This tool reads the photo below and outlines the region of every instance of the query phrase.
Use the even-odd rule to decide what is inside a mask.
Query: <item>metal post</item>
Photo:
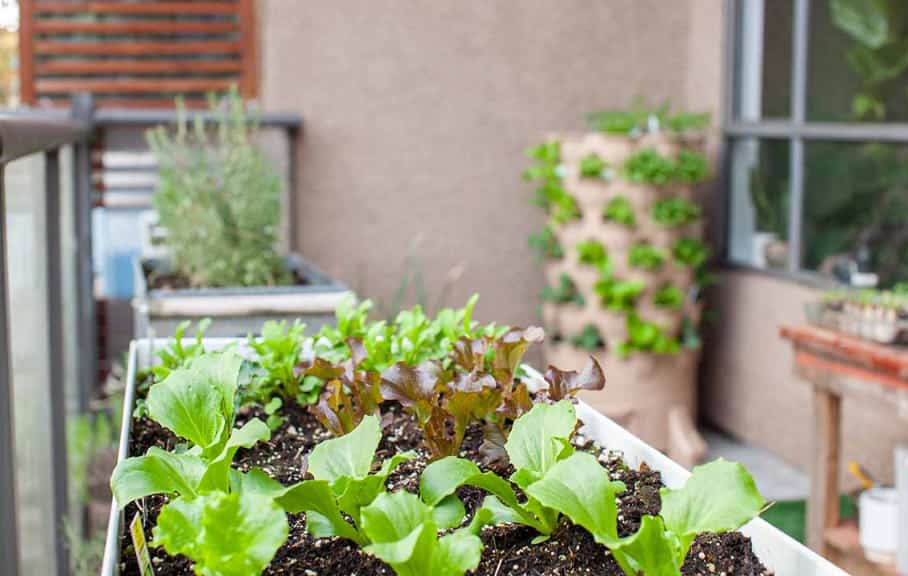
[[[791,113],[793,126],[800,129],[804,125],[806,118],[806,96],[809,21],[809,0],[796,0],[794,8],[792,69],[791,90]],[[799,134],[790,141],[790,165],[789,169],[790,185],[789,226],[788,232],[789,240],[788,267],[789,272],[796,272],[800,270],[802,257],[802,223],[804,188],[804,140]]]
[[[0,559],[2,559],[4,573],[19,574],[20,559],[18,545],[18,528],[16,508],[16,480],[15,467],[14,408],[12,382],[12,361],[9,340],[9,331],[6,256],[6,219],[3,169],[0,165]]]
[[[63,380],[64,362],[64,351],[62,317],[62,297],[60,213],[60,183],[59,148],[45,152],[45,226],[48,351],[50,418],[51,433],[52,511],[54,522],[54,538],[58,573],[63,576],[69,571],[63,527],[63,522],[68,512],[68,504],[66,432],[65,428],[66,420],[65,393]]]
[[[90,131],[89,136],[74,145],[73,164],[74,185],[73,189],[75,196],[74,207],[76,246],[76,282],[78,314],[79,402],[79,412],[86,412],[98,378],[97,361],[97,331],[94,292],[94,279],[92,245],[92,219],[93,203],[92,170],[90,152]],[[73,117],[86,125],[89,131],[93,129],[94,103],[90,94],[80,94],[73,97],[72,108]]]

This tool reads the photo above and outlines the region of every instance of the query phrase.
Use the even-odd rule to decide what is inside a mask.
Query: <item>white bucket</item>
[[[863,492],[859,499],[859,517],[860,541],[867,559],[875,562],[888,563],[894,563],[898,540],[898,525],[899,521],[898,494],[894,488],[884,487],[875,487]]]

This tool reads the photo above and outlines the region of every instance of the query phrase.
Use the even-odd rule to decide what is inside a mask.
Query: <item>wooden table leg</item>
[[[839,521],[839,485],[838,481],[840,452],[841,404],[840,397],[822,388],[814,387],[813,428],[813,458],[811,468],[811,482],[807,505],[807,542],[810,548],[822,555],[826,553],[826,547],[824,534],[827,528],[835,527]]]

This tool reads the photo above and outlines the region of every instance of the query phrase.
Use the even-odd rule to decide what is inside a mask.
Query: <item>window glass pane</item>
[[[764,118],[787,118],[790,114],[790,91],[792,39],[793,0],[742,0],[738,5],[736,98],[735,107],[737,119],[755,121]]]
[[[733,262],[763,268],[785,269],[787,265],[788,251],[789,169],[789,145],[787,141],[771,140],[741,139],[733,142],[731,146],[731,171],[730,175],[731,195],[728,216],[729,235],[728,239],[729,257]]]
[[[880,286],[888,287],[899,281],[908,281],[908,149],[908,145],[808,142],[806,150],[803,238],[804,267],[828,275],[835,275],[847,283],[852,269],[877,274]]]
[[[849,121],[908,122],[908,2],[902,0],[816,0],[810,3],[808,87],[807,116],[810,121]]]

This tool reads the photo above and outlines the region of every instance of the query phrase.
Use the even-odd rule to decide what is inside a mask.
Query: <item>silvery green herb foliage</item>
[[[173,262],[177,270],[194,286],[210,287],[233,286],[262,286],[289,283],[291,279],[282,259],[276,252],[280,230],[280,179],[264,156],[253,143],[255,132],[239,95],[234,88],[220,106],[212,99],[211,109],[218,119],[214,128],[206,128],[201,119],[191,124],[187,121],[182,103],[178,101],[178,121],[175,134],[161,126],[149,131],[146,137],[159,165],[159,186],[153,198],[161,226],[167,231],[166,243],[173,253]]]
[[[720,459],[696,468],[683,487],[678,489],[661,488],[661,511],[659,516],[643,516],[638,532],[623,538],[618,538],[615,496],[625,490],[623,483],[610,480],[608,473],[591,455],[578,453],[557,463],[544,478],[526,488],[528,496],[568,517],[572,522],[587,529],[597,542],[608,547],[627,576],[680,576],[682,566],[695,536],[704,532],[721,533],[737,529],[761,513],[767,504],[758,491],[752,478],[741,465]]]

